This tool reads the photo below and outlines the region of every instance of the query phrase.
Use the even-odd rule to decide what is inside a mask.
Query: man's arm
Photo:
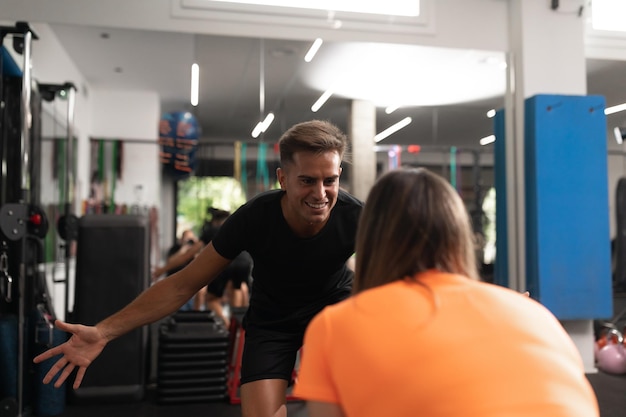
[[[124,308],[94,326],[88,326],[69,324],[58,321],[57,327],[72,334],[71,338],[66,342],[45,352],[34,358],[34,362],[38,363],[57,355],[62,355],[45,376],[43,382],[48,384],[56,374],[60,374],[54,386],[60,387],[74,369],[78,368],[77,376],[73,385],[75,389],[79,387],[87,367],[96,359],[108,342],[136,328],[162,318],[174,312],[197,292],[201,288],[210,282],[227,266],[230,261],[218,254],[210,243],[188,267],[157,283],[150,287]]]
[[[217,253],[211,244],[205,248],[197,258],[186,268],[166,279],[158,282],[145,291],[125,308],[99,323],[96,326],[109,341],[143,325],[156,321],[174,312],[192,297],[199,290],[206,285],[231,262]]]

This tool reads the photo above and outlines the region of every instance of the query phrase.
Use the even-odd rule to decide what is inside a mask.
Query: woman
[[[537,302],[512,290],[478,281],[472,230],[467,212],[457,192],[442,178],[425,169],[408,169],[388,172],[372,188],[360,219],[356,244],[357,255],[353,297],[336,305],[327,307],[313,319],[306,331],[301,369],[293,394],[308,401],[310,417],[427,416],[534,416],[599,416],[595,395],[585,376],[582,360],[575,346],[556,318]]]

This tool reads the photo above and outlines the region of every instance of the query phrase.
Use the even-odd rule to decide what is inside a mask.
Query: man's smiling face
[[[326,223],[332,209],[336,204],[339,187],[339,178],[342,170],[340,155],[335,151],[319,153],[298,152],[293,155],[293,162],[287,163],[284,167],[277,170],[278,177],[281,187],[286,193],[282,200],[283,215],[294,232],[299,235],[311,235],[320,231]]]

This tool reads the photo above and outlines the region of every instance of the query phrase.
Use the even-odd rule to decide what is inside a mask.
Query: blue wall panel
[[[611,276],[606,119],[603,111],[605,107],[604,98],[599,96],[537,95],[526,100],[525,113],[525,156],[527,269],[528,289],[560,319],[577,319],[610,318],[612,314],[612,293]]]
[[[538,95],[525,100],[525,148],[524,163],[526,234],[526,283],[531,295],[549,309],[561,320],[608,318],[612,316],[612,304],[606,123],[604,98],[599,96]],[[495,148],[497,253],[496,258],[495,283],[508,286],[506,203],[506,186],[504,124],[504,111],[499,111],[494,126],[497,138]]]

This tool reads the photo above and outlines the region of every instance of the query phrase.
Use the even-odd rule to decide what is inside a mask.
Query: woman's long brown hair
[[[431,269],[464,275],[473,279],[478,279],[473,232],[467,211],[456,190],[443,178],[424,168],[412,169],[398,169],[384,174],[375,184],[371,190],[360,218],[356,242],[356,266],[353,293],[413,276],[417,273]]]

